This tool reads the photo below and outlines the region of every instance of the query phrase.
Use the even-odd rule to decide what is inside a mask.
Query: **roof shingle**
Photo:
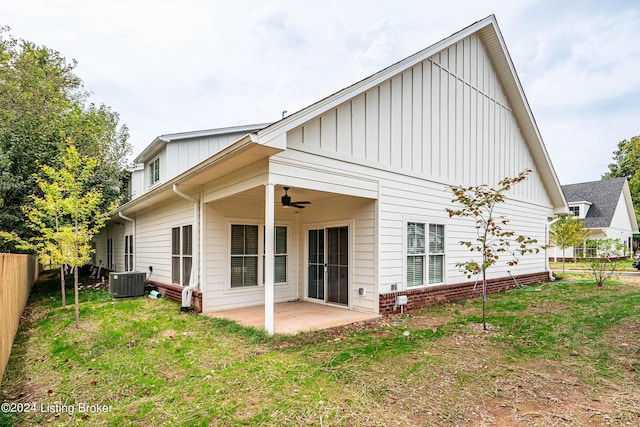
[[[585,228],[605,228],[610,226],[618,202],[621,196],[623,188],[626,178],[623,177],[583,183],[564,185],[562,187],[567,203],[586,201],[592,203],[585,218]]]

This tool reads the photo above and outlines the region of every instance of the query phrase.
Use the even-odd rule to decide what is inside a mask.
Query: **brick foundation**
[[[438,304],[480,297],[482,294],[482,284],[479,282],[474,292],[473,288],[476,281],[457,284],[446,285],[380,294],[379,299],[379,305],[380,314],[384,315],[394,313],[394,308],[396,300],[396,296],[405,295],[408,297],[408,303],[404,308],[404,312]],[[511,277],[503,277],[505,278],[491,279],[487,281],[487,291],[489,294],[501,292],[515,288],[516,284]],[[549,281],[549,275],[547,271],[538,273],[514,276],[519,285],[530,285]]]
[[[167,298],[180,303],[182,302],[182,293],[183,287],[178,285],[173,284],[169,284],[158,282],[151,280],[147,280],[146,283],[153,285],[158,287],[158,291],[162,294],[164,298]],[[192,296],[192,301],[191,299],[192,307],[198,312],[202,312],[202,292],[198,290],[194,290]]]

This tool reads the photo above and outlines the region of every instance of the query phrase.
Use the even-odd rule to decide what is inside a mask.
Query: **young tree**
[[[568,248],[581,246],[590,235],[589,230],[584,229],[584,222],[574,216],[568,215],[564,215],[550,226],[550,240],[553,245],[561,249],[563,254],[562,267],[563,274],[565,271],[565,250]]]
[[[459,241],[461,245],[465,246],[472,252],[478,252],[480,260],[472,259],[468,261],[455,264],[470,278],[474,275],[482,275],[483,302],[482,306],[483,328],[487,331],[486,314],[487,284],[486,275],[487,270],[497,263],[502,255],[510,255],[507,265],[512,266],[518,263],[518,256],[527,253],[538,253],[540,248],[534,246],[538,240],[522,235],[517,235],[512,231],[505,230],[504,227],[508,225],[509,221],[504,215],[496,215],[495,210],[496,206],[505,201],[505,193],[514,185],[526,179],[531,170],[527,169],[512,178],[507,177],[498,182],[497,188],[492,188],[485,184],[470,187],[454,186],[448,187],[455,197],[451,200],[454,204],[463,205],[460,209],[446,209],[450,217],[469,217],[474,219],[477,236],[474,241]]]
[[[618,269],[619,263],[615,258],[624,253],[624,245],[617,239],[608,238],[602,239],[590,240],[589,242],[594,248],[595,252],[593,256],[585,259],[594,278],[598,287],[602,287],[605,281],[611,277]]]
[[[74,145],[70,145],[66,150],[62,168],[58,169],[45,165],[41,165],[43,177],[38,177],[37,183],[44,196],[31,196],[32,204],[24,207],[29,224],[35,235],[30,242],[42,256],[49,257],[52,261],[61,265],[65,264],[74,267],[75,327],[79,327],[78,268],[90,261],[92,239],[104,225],[110,210],[117,208],[117,201],[113,202],[107,211],[102,208],[103,196],[100,190],[89,185],[91,179],[98,165],[97,160],[79,155]],[[64,296],[64,286],[62,290]]]

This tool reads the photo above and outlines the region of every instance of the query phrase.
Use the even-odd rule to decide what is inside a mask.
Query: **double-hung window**
[[[287,226],[274,226],[274,283],[285,283],[287,280]],[[263,258],[263,276],[262,283],[264,284],[265,281],[264,276],[264,255]],[[264,247],[263,252],[264,254]]]
[[[113,263],[113,239],[108,237],[107,242],[107,268],[111,270],[115,270],[115,266]]]
[[[172,283],[184,286],[188,286],[191,275],[192,267],[193,241],[193,225],[187,225],[185,226],[172,228]]]
[[[230,263],[230,287],[235,288],[256,286],[265,284],[265,230],[264,225],[231,224]],[[288,231],[287,226],[274,226],[274,283],[287,283],[288,247],[287,239]]]
[[[407,222],[407,248],[406,275],[407,287],[411,287],[422,286],[426,284],[431,284],[442,283],[444,280],[445,253],[444,252],[444,225],[440,224],[433,224],[417,222]]]
[[[256,225],[243,225],[233,224],[231,227],[231,288],[239,287],[258,286],[258,235],[259,227]]]
[[[124,244],[125,244],[124,252],[125,262],[125,271],[134,271],[133,258],[133,249],[134,245],[133,240],[133,235],[126,235]]]
[[[150,162],[150,186],[152,186],[160,180],[160,159],[159,157]]]

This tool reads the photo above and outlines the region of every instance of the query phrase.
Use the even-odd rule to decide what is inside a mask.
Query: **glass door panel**
[[[308,298],[318,299],[324,301],[325,297],[325,285],[324,272],[325,272],[324,229],[319,229],[315,230],[309,230],[308,235],[308,294]]]
[[[339,227],[327,228],[327,301],[339,304],[348,305],[349,283],[348,284],[349,267],[348,263],[349,255],[348,249],[349,245],[348,238],[348,227]]]

